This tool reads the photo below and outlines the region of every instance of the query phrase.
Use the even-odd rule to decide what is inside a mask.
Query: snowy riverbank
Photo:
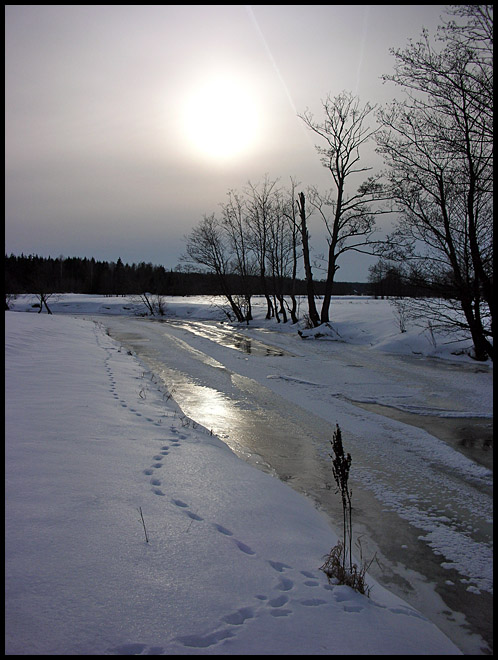
[[[131,313],[126,299],[62,295],[52,306],[54,315],[6,312],[6,654],[146,655],[217,654],[460,654],[458,648],[429,621],[370,577],[366,580],[373,589],[369,599],[344,586],[330,585],[318,568],[338,537],[323,515],[286,485],[239,460],[220,440],[190,422],[144,368],[98,325],[73,314]],[[368,327],[350,326],[349,339],[384,346],[397,340],[393,319],[379,318],[376,341]],[[205,300],[173,299],[166,304],[176,318],[208,318],[216,312]],[[413,348],[431,344],[418,333],[398,341]],[[23,297],[14,303],[17,310],[33,310],[31,299]],[[149,541],[145,540],[139,509],[143,512]],[[345,336],[348,320],[344,316],[340,332]]]

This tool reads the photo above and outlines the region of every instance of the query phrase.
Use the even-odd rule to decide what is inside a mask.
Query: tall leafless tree
[[[310,257],[309,236],[308,228],[307,224],[308,216],[306,209],[306,200],[305,195],[302,191],[296,200],[296,204],[299,214],[299,227],[301,235],[301,239],[303,248],[303,256],[308,304],[308,311],[310,322],[314,328],[320,325],[320,318],[316,307],[313,277]]]
[[[298,304],[296,294],[296,289],[298,270],[298,262],[302,252],[299,246],[302,246],[301,235],[301,225],[299,217],[296,196],[297,183],[291,176],[290,188],[284,192],[284,197],[282,203],[282,213],[288,224],[288,228],[291,256],[291,292],[290,290],[291,305],[289,309],[291,317],[292,323],[297,323],[299,319],[298,316]]]
[[[275,198],[274,212],[271,216],[271,221],[268,228],[268,268],[271,275],[275,314],[278,323],[282,319],[284,323],[288,321],[287,312],[287,304],[285,298],[286,283],[290,280],[296,264],[295,259],[295,238],[294,227],[290,224],[286,201],[283,192],[279,191]]]
[[[278,197],[277,179],[271,180],[267,173],[262,182],[256,184],[249,182],[245,192],[247,199],[247,206],[252,234],[252,245],[259,271],[261,286],[267,302],[267,320],[275,314],[273,303],[268,289],[267,280],[268,253],[270,241],[270,227],[275,219],[275,215],[279,212],[277,203]]]
[[[241,290],[237,292],[239,298],[238,305],[243,311],[246,322],[252,321],[252,313],[251,298],[253,294],[253,278],[256,274],[256,263],[251,248],[249,218],[245,199],[236,190],[231,190],[227,193],[228,201],[221,205],[222,211],[221,224],[227,236],[232,256],[231,271],[239,276]]]
[[[308,127],[325,142],[325,146],[317,145],[316,148],[321,157],[322,164],[329,170],[334,184],[332,189],[324,195],[315,188],[310,191],[309,200],[324,221],[328,234],[328,251],[326,284],[320,319],[322,323],[329,321],[329,310],[335,275],[339,267],[338,262],[342,254],[348,251],[366,252],[371,253],[366,247],[375,228],[375,215],[382,210],[371,205],[382,198],[382,190],[377,177],[367,177],[352,194],[353,182],[357,181],[357,175],[362,174],[372,168],[360,165],[360,149],[376,132],[366,124],[372,117],[374,107],[369,104],[361,105],[359,99],[348,92],[343,92],[335,97],[328,96],[322,103],[324,118],[317,122],[309,111],[300,116]]]
[[[403,50],[392,50],[395,60],[394,74],[384,76],[385,80],[394,82],[404,93],[403,101],[395,101],[377,113],[383,128],[377,135],[378,151],[383,155],[388,168],[389,192],[399,216],[397,227],[391,236],[384,254],[392,258],[416,264],[416,271],[425,275],[427,281],[450,279],[452,298],[457,301],[473,341],[476,359],[493,358],[493,225],[492,182],[493,148],[492,104],[493,94],[492,71],[492,5],[456,5],[449,13],[457,19],[444,22],[434,40],[424,30],[418,43],[411,43]]]

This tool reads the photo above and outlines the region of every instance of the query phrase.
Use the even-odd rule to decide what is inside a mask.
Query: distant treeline
[[[38,293],[72,293],[110,295],[134,295],[146,292],[162,295],[223,295],[219,280],[214,274],[202,272],[187,272],[179,269],[167,270],[163,267],[143,262],[125,265],[119,257],[116,262],[98,261],[93,258],[65,257],[58,258],[20,255],[5,256],[5,286],[7,294]],[[375,295],[373,283],[351,282],[334,282],[334,295]],[[306,295],[306,286],[304,280],[297,280],[294,285],[294,295]],[[260,295],[264,293],[260,277],[254,277],[253,295]],[[232,291],[237,291],[239,275],[229,275]],[[316,295],[323,295],[324,282],[316,281],[315,289]],[[286,294],[291,294],[292,282],[289,278]]]

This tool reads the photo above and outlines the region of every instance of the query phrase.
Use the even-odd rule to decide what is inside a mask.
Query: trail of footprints
[[[216,629],[206,634],[192,634],[178,637],[175,641],[186,647],[201,649],[212,646],[227,639],[234,638],[242,626],[249,625],[251,621],[264,614],[268,614],[274,618],[287,617],[293,614],[296,605],[311,607],[322,605],[330,602],[330,598],[326,600],[322,598],[300,598],[292,599],[291,594],[295,587],[294,579],[283,575],[283,573],[295,574],[296,570],[291,566],[282,562],[266,561],[278,573],[269,594],[255,594],[254,603],[238,609],[222,617]],[[310,588],[320,588],[320,583],[313,573],[301,570],[298,574],[301,583]],[[332,591],[333,587],[329,585],[321,585],[324,590]],[[232,535],[229,531],[223,528],[222,534]]]
[[[287,617],[292,615],[296,606],[317,607],[332,603],[341,604],[345,612],[360,613],[365,607],[358,602],[353,591],[347,587],[323,584],[323,576],[307,571],[298,571],[286,563],[270,560],[263,560],[273,569],[276,574],[269,594],[255,594],[254,603],[238,609],[222,617],[216,629],[206,634],[193,634],[177,637],[174,641],[187,648],[198,649],[207,648],[228,639],[235,637],[241,626],[250,625],[250,621],[265,613],[275,618]],[[170,452],[181,446],[181,441],[188,438],[172,424],[169,430],[173,434],[171,439],[161,441],[160,449],[153,455],[151,466],[142,471],[150,480],[151,490],[156,496],[167,497],[161,488],[160,470],[163,466],[163,462]],[[166,651],[162,647],[132,642],[107,650],[114,655],[160,655]],[[235,537],[232,531],[218,523],[208,523],[222,536],[232,543],[245,556],[257,558],[257,553],[248,545]],[[123,408],[140,417],[144,415],[120,398],[116,391],[116,383],[110,366],[111,352],[105,348],[108,356],[104,362],[110,384],[110,391]],[[190,510],[189,504],[178,498],[170,498],[171,504],[181,510],[193,522],[205,522],[202,516]],[[424,618],[411,608],[407,607],[389,608],[393,613]],[[301,586],[310,590],[310,597],[303,598]],[[143,418],[160,427],[160,423],[149,417]],[[366,604],[370,606],[385,607],[370,600]],[[295,574],[300,582],[296,586]],[[292,598],[293,592],[300,594]]]

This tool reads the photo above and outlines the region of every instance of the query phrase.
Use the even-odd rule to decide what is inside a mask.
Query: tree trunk
[[[307,289],[308,307],[310,320],[315,328],[320,325],[320,318],[316,309],[315,300],[313,279],[310,261],[307,224],[306,220],[305,203],[305,198],[304,193],[300,192],[297,203],[301,221],[301,232],[303,248],[303,258],[304,262],[306,283]]]
[[[292,293],[291,296],[292,305],[290,309],[290,313],[292,324],[294,324],[298,322],[297,309],[297,301],[296,297],[294,293]]]
[[[325,323],[329,322],[329,310],[333,288],[335,274],[338,268],[336,264],[335,247],[332,243],[329,248],[329,257],[327,277],[325,285],[325,289],[320,319],[321,323]]]
[[[475,358],[478,361],[486,361],[488,357],[493,360],[494,355],[493,346],[486,337],[482,324],[481,319],[477,317],[472,307],[472,301],[464,299],[466,300],[461,300],[461,306],[467,322],[471,335],[474,346]]]

